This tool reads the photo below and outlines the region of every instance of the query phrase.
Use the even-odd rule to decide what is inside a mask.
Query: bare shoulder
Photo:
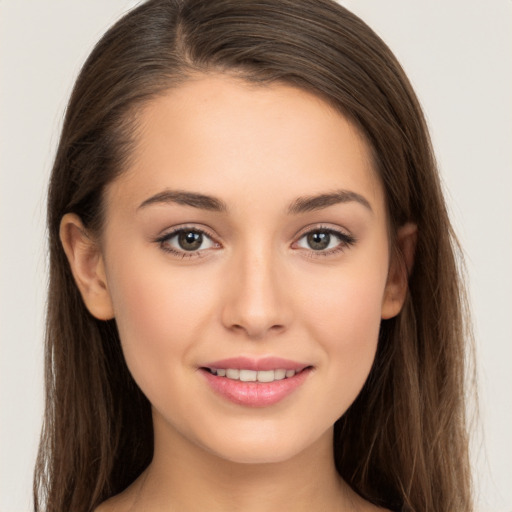
[[[357,498],[352,500],[353,505],[355,510],[359,512],[393,512],[387,508],[383,508],[377,505],[372,503],[369,501],[358,495],[357,494]]]
[[[113,496],[102,503],[93,512],[129,512],[133,507],[137,499],[137,497],[140,492],[141,485],[143,485],[145,472],[137,477],[135,481],[130,484],[127,488],[118,494]]]
[[[134,485],[132,485],[122,492],[110,498],[104,502],[99,505],[93,512],[129,512],[132,508],[134,504],[136,494]]]
[[[369,501],[365,498],[359,494],[352,488],[340,477],[340,481],[344,494],[344,501],[348,507],[352,510],[356,510],[359,512],[393,512],[387,508],[383,508]]]
[[[130,504],[128,504],[126,500],[120,498],[121,495],[117,495],[107,500],[94,510],[94,512],[128,512],[130,508]]]
[[[95,509],[94,508],[94,512],[111,512],[116,509],[111,507],[108,502],[103,502],[100,506]]]
[[[126,499],[123,498],[122,495],[117,495],[107,500],[94,510],[94,512],[128,512],[133,504]]]
[[[359,512],[392,512],[391,510],[384,508],[378,506],[374,504],[359,496],[357,498],[350,501],[351,506],[352,505],[353,509]]]

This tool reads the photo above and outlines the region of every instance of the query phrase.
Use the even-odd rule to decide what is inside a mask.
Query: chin
[[[274,464],[286,462],[292,459],[299,454],[301,450],[295,449],[274,449],[267,446],[263,448],[259,445],[254,447],[241,446],[237,447],[232,446],[231,449],[211,451],[215,456],[229,462],[237,464]]]
[[[233,463],[244,464],[271,464],[282,463],[298,457],[310,449],[318,449],[318,445],[324,443],[332,452],[332,428],[325,432],[317,435],[309,435],[305,432],[294,432],[289,429],[281,429],[273,431],[261,427],[254,426],[252,430],[244,430],[243,434],[226,432],[217,437],[208,439],[207,443],[201,443],[203,449],[222,459]]]

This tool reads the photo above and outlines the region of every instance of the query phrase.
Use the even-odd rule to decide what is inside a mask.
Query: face
[[[184,442],[234,462],[273,462],[287,459],[331,434],[334,422],[345,412],[361,390],[374,360],[381,318],[395,315],[400,307],[390,297],[390,254],[383,189],[372,167],[368,147],[353,125],[316,96],[287,85],[254,86],[230,77],[211,76],[195,79],[150,102],[142,112],[132,163],[106,190],[106,220],[98,263],[103,270],[104,290],[118,325],[123,351],[132,375],[152,405],[156,426]]]

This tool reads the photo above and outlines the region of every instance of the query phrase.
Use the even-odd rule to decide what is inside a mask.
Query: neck
[[[326,432],[319,440],[302,452],[285,461],[253,464],[233,462],[220,457],[185,439],[177,432],[168,428],[161,419],[155,416],[155,454],[151,464],[134,488],[133,510],[182,510],[188,512],[210,511],[279,512],[290,510],[297,512],[316,510],[341,512],[358,510],[360,499],[341,479],[335,469],[332,445],[332,429]]]

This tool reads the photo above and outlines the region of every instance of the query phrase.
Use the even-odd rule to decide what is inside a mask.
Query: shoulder
[[[128,490],[110,498],[104,502],[99,505],[93,512],[128,512],[132,508],[134,503],[134,499],[131,493]]]
[[[113,500],[113,498],[112,498],[108,500],[99,505],[93,512],[126,512],[128,509],[117,505]]]
[[[135,481],[130,484],[127,488],[118,494],[111,497],[99,505],[93,512],[129,512],[134,506],[138,496],[140,493],[140,489],[144,482],[145,471],[142,474],[137,477]]]

